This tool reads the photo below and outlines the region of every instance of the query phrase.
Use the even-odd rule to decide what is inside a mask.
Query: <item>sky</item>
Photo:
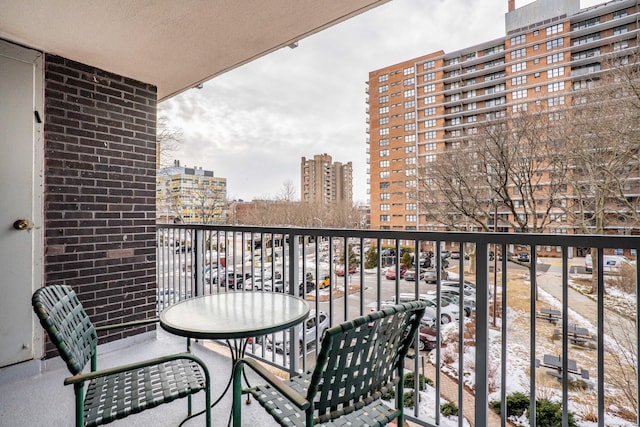
[[[202,89],[192,89],[159,104],[159,115],[166,117],[169,128],[181,132],[181,145],[171,156],[185,166],[202,168],[227,179],[227,199],[245,201],[262,198],[274,198],[283,192],[286,182],[292,183],[300,197],[300,172],[301,157],[312,158],[316,154],[328,153],[336,162],[353,162],[353,198],[356,203],[368,203],[367,186],[366,82],[369,72],[439,50],[451,52],[504,36],[504,15],[507,10],[507,0],[394,0],[300,41],[297,49],[284,48],[206,82]],[[581,0],[581,8],[603,3],[599,0]],[[516,8],[532,2],[516,0]]]

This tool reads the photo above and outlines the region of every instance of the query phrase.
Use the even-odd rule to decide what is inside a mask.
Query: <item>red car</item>
[[[386,270],[385,274],[385,278],[389,280],[395,280],[396,278],[396,268],[395,266],[391,266]],[[406,266],[402,263],[400,266],[400,277],[402,278],[407,270]]]
[[[340,267],[341,268],[336,269],[336,275],[340,276],[344,276],[345,273],[344,266]],[[357,272],[357,267],[353,266],[349,266],[349,268],[348,270],[350,275],[353,274]]]

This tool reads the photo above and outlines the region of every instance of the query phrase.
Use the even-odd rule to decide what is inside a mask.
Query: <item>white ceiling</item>
[[[30,47],[67,58],[157,86],[159,100],[163,100],[220,74],[388,1],[383,0],[72,0],[0,0],[0,37]]]

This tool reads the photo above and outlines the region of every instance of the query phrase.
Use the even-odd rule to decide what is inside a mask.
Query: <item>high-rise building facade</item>
[[[227,188],[226,178],[216,177],[213,171],[204,170],[200,167],[191,168],[180,165],[180,161],[175,161],[173,166],[160,169],[157,174],[157,198],[157,216],[159,221],[168,223],[177,222],[195,224],[222,224],[226,222],[226,210]]]
[[[439,51],[370,72],[367,91],[368,131],[370,178],[371,227],[376,229],[421,230],[438,229],[437,225],[429,222],[425,206],[420,206],[418,182],[419,164],[428,167],[430,162],[436,162],[438,154],[458,147],[477,132],[481,123],[513,116],[532,107],[541,106],[551,111],[555,108],[571,108],[571,93],[601,71],[601,56],[611,52],[637,50],[639,8],[637,1],[619,0],[580,10],[580,0],[539,0],[517,9],[513,0],[508,0],[508,11],[505,16],[506,36],[449,53]]]
[[[326,153],[316,155],[311,159],[301,158],[301,201],[326,206],[337,203],[346,203],[351,204],[353,199],[353,192],[352,163],[333,162],[332,157]]]

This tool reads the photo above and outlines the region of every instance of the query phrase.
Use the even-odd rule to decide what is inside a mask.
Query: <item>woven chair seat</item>
[[[368,404],[363,402],[354,406],[359,408],[325,423],[316,420],[316,426],[355,426],[362,427],[385,426],[398,416],[399,411],[386,405],[382,400],[378,399]],[[280,393],[266,383],[248,390],[276,421],[284,426],[305,426],[305,412],[299,409]],[[284,382],[302,395],[306,395],[311,378],[312,372],[310,371]]]
[[[85,399],[85,424],[90,427],[108,423],[127,416],[195,393],[206,388],[206,382],[198,364],[194,361],[186,359],[179,359],[134,370],[98,378],[88,384]]]

